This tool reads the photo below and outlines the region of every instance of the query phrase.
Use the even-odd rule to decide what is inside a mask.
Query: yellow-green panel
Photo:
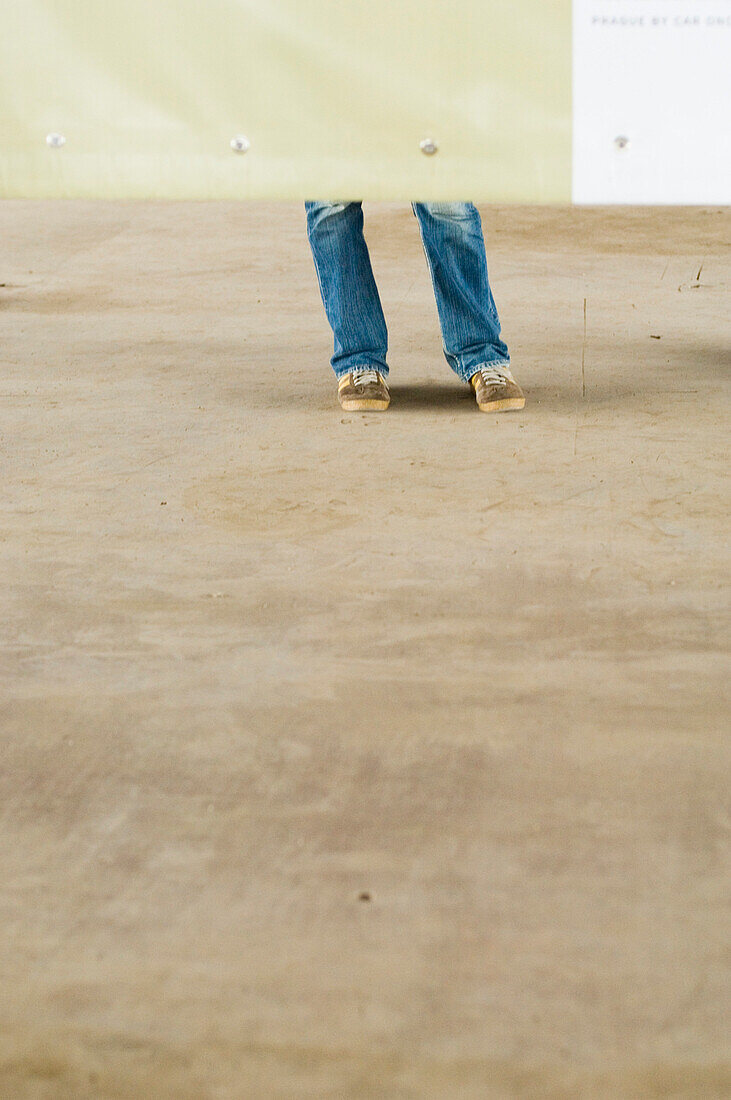
[[[238,198],[568,202],[571,198],[571,0],[182,0],[0,0],[0,197],[227,199]],[[230,142],[240,134],[251,144],[246,152],[235,152]],[[427,156],[420,147],[424,140],[434,141],[438,152]],[[62,135],[63,145],[48,145],[50,134]]]

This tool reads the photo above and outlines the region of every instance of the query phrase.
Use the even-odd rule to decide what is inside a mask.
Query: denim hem
[[[511,361],[510,359],[497,359],[491,361],[479,363],[466,369],[468,373],[456,372],[461,379],[468,383],[473,375],[484,368],[489,369],[497,367],[505,367],[509,369]]]

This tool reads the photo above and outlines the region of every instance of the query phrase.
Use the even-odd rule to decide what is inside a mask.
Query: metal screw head
[[[438,150],[438,146],[431,137],[420,141],[420,150],[426,155],[434,155]]]
[[[621,135],[615,138],[614,145],[619,150],[623,150],[627,148],[630,143],[630,139],[625,136]]]
[[[46,143],[51,147],[60,147],[64,145],[66,141],[65,136],[56,132],[52,132],[46,135]]]
[[[245,153],[250,147],[250,141],[243,135],[237,135],[231,140],[230,145],[233,150],[238,153]]]

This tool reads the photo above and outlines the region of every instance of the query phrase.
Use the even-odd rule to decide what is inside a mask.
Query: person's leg
[[[418,221],[423,247],[431,275],[441,328],[443,349],[448,365],[466,383],[479,370],[486,368],[509,369],[510,359],[508,348],[501,338],[501,327],[489,281],[485,246],[479,212],[473,203],[443,202],[412,203],[412,209]]]
[[[322,300],[334,337],[334,349],[330,364],[339,380],[355,370],[371,368],[387,378],[389,370],[386,360],[388,340],[387,328],[364,236],[362,202],[306,201],[305,205],[308,237],[318,278]]]

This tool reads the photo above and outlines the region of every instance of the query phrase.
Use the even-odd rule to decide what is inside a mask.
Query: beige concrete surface
[[[1,203],[2,711],[0,946],[0,1095],[4,1098],[201,1098],[715,1098],[729,1095],[727,965],[728,778],[727,449],[730,213],[726,210],[482,209],[495,297],[528,404],[521,414],[482,415],[444,362],[428,270],[409,205],[365,203],[366,232],[391,334],[392,406],[386,414],[344,415],[336,405],[330,341],[299,204]]]

